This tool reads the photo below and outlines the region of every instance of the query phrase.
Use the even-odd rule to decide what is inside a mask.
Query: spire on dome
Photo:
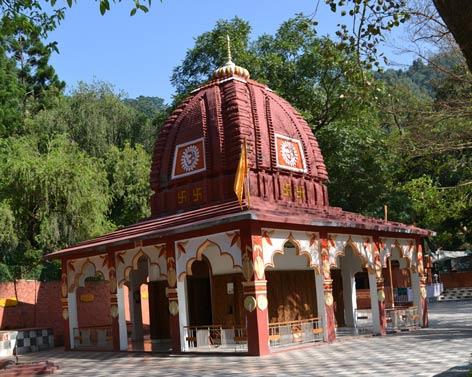
[[[229,35],[228,34],[226,35],[227,41],[227,50],[228,56],[227,54],[228,60],[228,62],[232,62],[231,47],[231,43]]]
[[[249,79],[250,75],[247,69],[236,65],[232,60],[231,47],[230,38],[227,34],[227,61],[225,65],[215,70],[213,77],[215,79],[225,79],[233,76],[237,76],[245,79]]]

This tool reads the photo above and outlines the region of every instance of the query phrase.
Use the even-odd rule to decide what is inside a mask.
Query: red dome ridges
[[[154,192],[152,199],[152,217],[158,217],[202,207],[235,200],[233,184],[242,145],[245,139],[248,147],[248,162],[250,167],[249,184],[252,203],[256,206],[268,203],[283,210],[291,207],[306,208],[316,208],[329,205],[326,184],[328,176],[319,146],[309,126],[291,105],[265,86],[254,81],[235,76],[222,80],[215,80],[197,90],[173,112],[164,125],[155,144],[151,174],[151,187]]]

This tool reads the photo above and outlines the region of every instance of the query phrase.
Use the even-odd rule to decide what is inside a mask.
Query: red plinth
[[[178,314],[176,315],[170,315],[169,323],[170,327],[171,342],[172,350],[173,353],[180,353],[181,351],[180,333],[179,318]]]
[[[326,329],[327,333],[326,336],[326,341],[329,343],[334,342],[336,338],[335,325],[335,318],[334,309],[333,305],[325,305],[326,311]]]
[[[247,320],[248,354],[251,356],[262,356],[266,355],[270,353],[269,344],[268,312],[268,309],[262,310],[256,308],[253,312],[247,313]]]
[[[111,328],[112,332],[112,336],[113,350],[114,352],[120,351],[120,340],[119,327],[118,316],[114,317],[116,318],[112,318]]]
[[[69,321],[70,320],[66,319],[64,321],[64,349],[65,351],[69,351],[71,350],[70,335]]]

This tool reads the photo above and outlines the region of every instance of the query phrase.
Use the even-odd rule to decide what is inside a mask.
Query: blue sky
[[[79,81],[103,80],[112,83],[117,89],[124,90],[131,98],[140,95],[163,97],[169,103],[174,90],[170,82],[171,70],[181,62],[187,49],[193,46],[195,37],[204,32],[212,29],[218,19],[228,19],[238,16],[250,22],[253,28],[253,38],[264,33],[274,33],[282,22],[298,13],[313,15],[318,0],[239,0],[235,1],[197,0],[154,0],[149,14],[139,13],[133,17],[129,16],[131,1],[127,0],[113,5],[111,11],[102,17],[99,12],[98,2],[86,0],[76,2],[72,8],[67,10],[66,17],[59,27],[50,37],[58,42],[60,53],[53,56],[52,63],[61,79],[65,81],[69,90]],[[334,33],[338,20],[321,1],[316,17],[319,22],[318,32],[322,35]]]

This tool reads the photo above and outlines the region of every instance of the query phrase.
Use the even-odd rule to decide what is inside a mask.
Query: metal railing
[[[105,326],[92,326],[76,328],[73,329],[74,343],[75,349],[89,349],[112,350],[112,330],[110,325]]]
[[[397,307],[386,309],[387,327],[387,331],[410,330],[416,330],[419,326],[419,315],[417,307]]]
[[[371,332],[373,331],[373,327],[372,310],[370,309],[355,309],[355,325],[356,333],[366,333]]]
[[[311,319],[273,323],[269,324],[269,341],[271,347],[276,347],[297,344],[320,341],[323,341],[323,330],[320,318],[309,318]]]
[[[247,335],[246,328],[242,327],[230,327],[219,325],[210,325],[206,326],[185,326],[187,346],[189,350],[213,350],[224,351],[226,350],[243,351],[247,350]]]

